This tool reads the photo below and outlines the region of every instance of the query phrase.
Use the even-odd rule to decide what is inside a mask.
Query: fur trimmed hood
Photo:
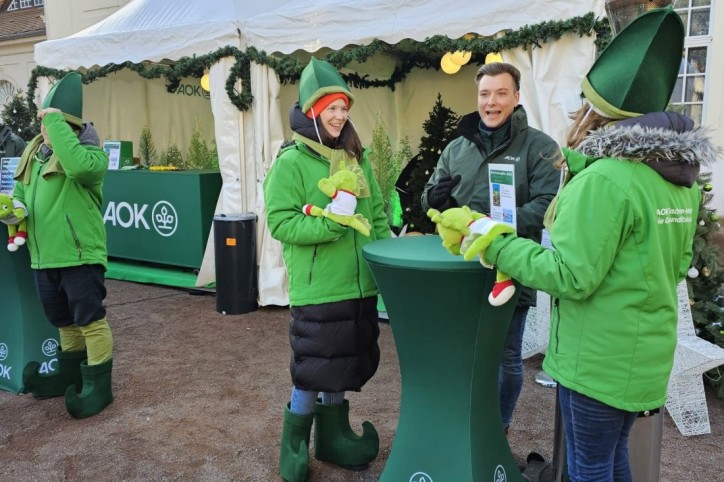
[[[695,182],[701,166],[709,166],[722,156],[722,150],[713,144],[705,128],[694,128],[691,119],[669,112],[647,115],[610,125],[590,133],[576,150],[586,156],[593,158],[616,158],[636,162],[643,162],[674,184],[690,186]]]

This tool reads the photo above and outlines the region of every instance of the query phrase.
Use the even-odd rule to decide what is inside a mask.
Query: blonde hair
[[[594,111],[586,100],[580,109],[569,114],[569,118],[574,121],[570,129],[566,141],[569,148],[576,148],[590,132],[594,131],[612,122],[612,119],[606,117]]]

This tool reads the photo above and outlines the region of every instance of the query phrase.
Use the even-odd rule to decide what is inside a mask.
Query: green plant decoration
[[[1,117],[2,121],[1,123],[11,128],[13,132],[26,141],[31,140],[40,133],[40,128],[38,120],[33,114],[27,103],[27,99],[22,95],[22,91],[18,91],[6,105],[2,111]]]
[[[153,140],[151,131],[148,125],[144,125],[141,134],[139,144],[139,155],[142,166],[149,167],[158,164],[158,157],[155,145]]]
[[[188,148],[186,158],[187,169],[212,169],[212,154],[206,142],[202,137],[198,123],[197,121],[193,129],[191,139]]]
[[[177,168],[181,170],[185,170],[186,168],[182,153],[175,141],[171,141],[169,145],[164,153],[165,159],[165,165],[172,166]]]
[[[395,226],[401,226],[402,222],[398,198],[395,191],[395,185],[404,165],[412,158],[412,152],[408,138],[404,137],[395,149],[392,145],[385,124],[378,115],[373,131],[369,157],[384,200],[384,208],[387,215],[389,224]]]

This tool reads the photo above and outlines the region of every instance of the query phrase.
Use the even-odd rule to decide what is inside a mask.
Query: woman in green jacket
[[[570,481],[632,481],[628,460],[628,436],[638,412],[663,407],[677,340],[677,286],[690,268],[700,195],[696,181],[700,166],[714,162],[719,154],[703,130],[693,128],[693,121],[681,115],[663,111],[669,101],[680,65],[684,30],[678,15],[669,8],[646,12],[618,34],[592,67],[582,84],[586,100],[571,129],[568,144],[573,149],[564,149],[568,181],[552,204],[551,251],[513,234],[497,236],[482,253],[483,259],[526,285],[553,295],[551,333],[543,367],[558,383],[558,396],[567,444],[568,470]],[[630,59],[643,57],[645,68],[639,71]]]
[[[365,421],[363,436],[358,436],[350,429],[348,418],[349,405],[344,391],[358,391],[375,373],[379,362],[377,296],[378,290],[362,255],[362,247],[373,240],[391,237],[381,194],[366,153],[348,115],[353,96],[340,74],[328,63],[313,58],[302,73],[299,86],[299,101],[290,110],[290,124],[294,132],[293,143],[281,152],[263,183],[268,227],[273,238],[281,241],[289,280],[289,294],[292,319],[290,325],[292,393],[290,402],[285,409],[279,466],[282,478],[289,482],[301,482],[307,477],[308,447],[312,423],[315,427],[315,458],[357,470],[365,469],[378,453],[379,440],[373,425]],[[320,189],[319,181],[346,177],[358,187],[350,193],[341,186],[330,196]],[[362,218],[372,223],[368,228]]]

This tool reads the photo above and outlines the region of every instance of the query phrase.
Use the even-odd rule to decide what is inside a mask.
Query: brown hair
[[[514,65],[507,63],[496,62],[494,63],[484,64],[477,72],[475,79],[476,85],[479,84],[480,79],[484,76],[496,76],[505,73],[509,74],[514,80],[516,91],[520,90],[520,85],[521,73]]]
[[[323,145],[336,149],[343,149],[360,161],[362,160],[363,148],[362,143],[351,121],[348,119],[341,131],[340,136],[335,138],[328,134],[326,130],[321,123],[321,117],[319,116],[313,121],[318,123],[319,128],[318,130]]]

